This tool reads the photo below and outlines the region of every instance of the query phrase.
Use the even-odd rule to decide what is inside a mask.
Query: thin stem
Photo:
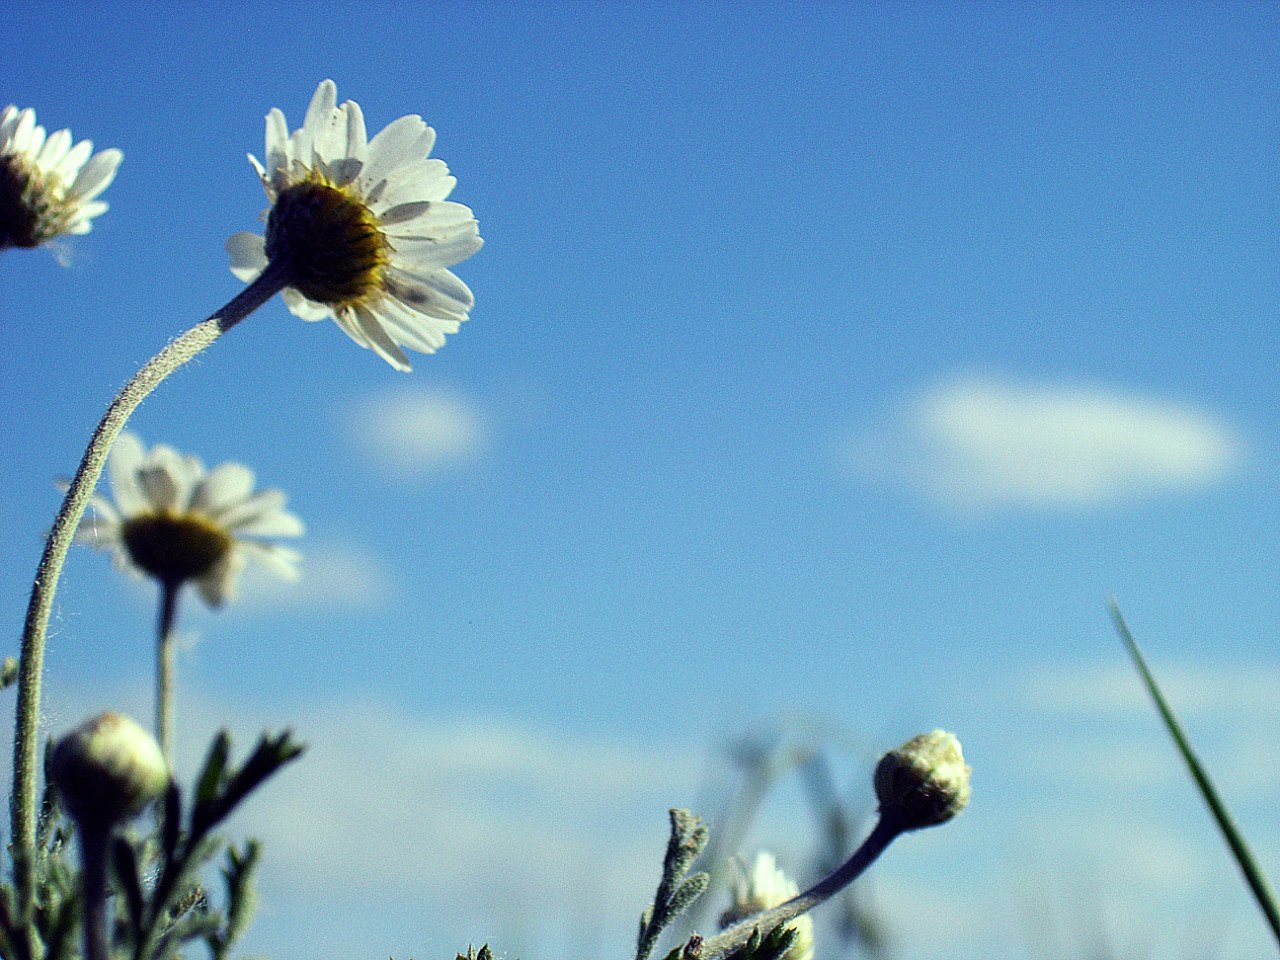
[[[69,547],[115,440],[136,408],[164,379],[198,354],[281,290],[287,283],[283,265],[269,265],[262,275],[214,315],[177,337],[137,371],[110,405],[95,430],[46,541],[33,584],[22,637],[15,731],[13,789],[11,804],[13,854],[19,911],[25,923],[29,921],[34,901],[35,808],[38,729],[45,639],[58,581]]]
[[[82,875],[84,960],[108,960],[110,952],[108,938],[107,905],[107,861],[111,828],[96,824],[87,829],[81,824],[80,840],[82,863]]]
[[[166,766],[173,770],[173,718],[174,704],[176,620],[177,602],[183,581],[163,581],[161,585],[161,598],[157,632],[157,659],[155,697],[155,716],[156,738],[160,745]]]
[[[762,937],[778,926],[786,923],[807,912],[842,890],[862,874],[904,829],[896,822],[882,815],[871,832],[851,857],[832,873],[809,889],[789,901],[769,910],[754,915],[703,942],[698,960],[720,960],[746,945],[757,929]]]

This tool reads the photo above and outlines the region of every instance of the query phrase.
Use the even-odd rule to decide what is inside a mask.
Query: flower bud
[[[874,784],[882,819],[898,826],[905,831],[941,824],[953,818],[967,805],[970,795],[970,767],[965,764],[959,741],[954,735],[939,729],[913,738],[881,758],[874,772]]]
[[[169,772],[159,746],[151,735],[131,719],[116,713],[106,712],[78,727],[57,743],[51,757],[49,773],[60,795],[63,805],[83,829],[108,829],[129,819],[163,794],[169,782]]]
[[[739,873],[733,892],[733,903],[720,919],[720,925],[723,930],[749,917],[778,906],[796,897],[799,892],[797,885],[779,868],[773,855],[766,851],[760,851],[749,871],[740,861],[734,861]],[[814,934],[812,918],[807,914],[801,914],[786,926],[796,931],[796,938],[780,960],[812,960],[814,952]]]

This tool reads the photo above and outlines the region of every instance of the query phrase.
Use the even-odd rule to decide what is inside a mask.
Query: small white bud
[[[965,764],[959,741],[954,735],[939,729],[915,737],[883,756],[878,763],[874,775],[874,784],[882,818],[907,831],[945,823],[962,811],[969,801],[971,768]]]
[[[66,809],[84,829],[109,829],[131,818],[164,793],[169,783],[169,772],[159,746],[152,735],[128,717],[108,711],[88,721],[58,741],[52,754],[49,771]]]

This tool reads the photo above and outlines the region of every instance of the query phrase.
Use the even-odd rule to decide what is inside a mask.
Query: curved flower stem
[[[288,283],[284,264],[272,264],[253,282],[219,311],[179,336],[139,369],[109,406],[95,430],[46,541],[33,584],[22,637],[14,746],[13,794],[11,799],[12,843],[19,913],[28,922],[34,902],[35,809],[38,729],[45,639],[59,576],[72,540],[115,440],[136,408],[161,382],[280,291]]]
[[[874,828],[853,855],[831,874],[796,897],[774,908],[751,916],[719,934],[704,941],[698,954],[698,960],[720,960],[745,946],[757,929],[762,937],[778,926],[786,923],[807,912],[842,890],[865,871],[904,829],[895,821],[881,816]]]
[[[183,581],[163,581],[161,585],[161,599],[157,633],[157,655],[155,701],[155,716],[156,738],[160,746],[167,768],[173,770],[173,725],[175,670],[175,645],[176,637],[175,624],[178,598]]]

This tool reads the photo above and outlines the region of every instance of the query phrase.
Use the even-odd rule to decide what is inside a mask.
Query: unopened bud
[[[874,784],[882,818],[904,830],[913,830],[944,823],[962,811],[969,801],[971,768],[965,764],[960,744],[955,736],[941,729],[917,736],[882,756],[875,770]]]
[[[169,782],[169,772],[159,746],[151,735],[131,719],[108,711],[81,725],[58,742],[52,754],[49,771],[66,809],[83,829],[108,829],[129,819],[163,794]]]

